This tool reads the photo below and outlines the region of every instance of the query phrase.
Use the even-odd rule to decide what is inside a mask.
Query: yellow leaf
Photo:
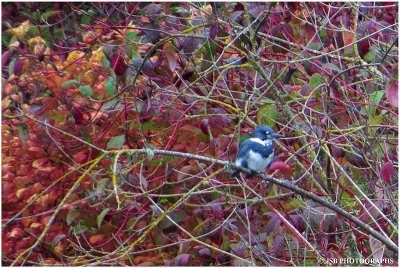
[[[207,14],[212,14],[212,6],[209,4],[206,5],[202,7],[202,11],[206,13]]]
[[[90,62],[96,62],[102,64],[103,62],[104,55],[103,50],[103,49],[104,48],[100,47],[98,49],[92,52],[92,56],[90,60]]]
[[[46,49],[45,41],[42,37],[38,36],[36,37],[30,38],[27,43],[28,43],[29,50],[35,54],[43,54]]]
[[[2,102],[1,106],[3,111],[8,107],[9,107],[10,103],[11,103],[11,99],[6,97],[6,98],[3,99]]]
[[[27,19],[27,21],[23,22],[17,27],[9,29],[8,31],[19,38],[23,37],[29,29],[30,27],[30,23]]]
[[[84,84],[89,85],[91,85],[94,81],[95,77],[95,73],[91,70],[90,69],[86,71],[81,78],[81,80]]]
[[[70,63],[78,59],[79,58],[83,58],[85,53],[84,52],[75,50],[70,53],[69,54],[66,61],[69,63]]]

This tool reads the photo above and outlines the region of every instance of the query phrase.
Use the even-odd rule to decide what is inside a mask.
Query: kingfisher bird
[[[274,139],[283,137],[283,135],[274,133],[273,129],[266,125],[258,125],[254,130],[250,138],[244,141],[240,146],[237,155],[235,163],[238,166],[249,169],[252,173],[248,178],[252,176],[256,173],[266,171],[270,167],[273,162],[274,154]],[[233,176],[237,177],[241,171],[234,171]]]

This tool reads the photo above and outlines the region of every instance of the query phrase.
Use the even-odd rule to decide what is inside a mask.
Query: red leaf
[[[380,171],[380,175],[383,181],[384,180],[387,184],[391,184],[391,177],[394,172],[394,167],[392,162],[388,161],[383,164]]]
[[[86,158],[86,156],[85,151],[81,151],[73,155],[73,159],[78,163],[83,163]]]
[[[21,238],[24,233],[24,232],[21,228],[15,227],[17,228],[13,228],[6,236],[6,238],[13,238],[17,239]]]
[[[284,172],[284,173],[289,175],[293,172],[292,171],[289,165],[281,161],[277,161],[273,163],[272,164],[269,169],[269,170],[273,171],[274,170],[278,170]]]
[[[71,113],[74,119],[76,125],[77,123],[78,125],[83,123],[83,113],[79,110],[73,107],[71,109]]]
[[[113,55],[110,60],[110,64],[113,69],[114,70],[116,75],[123,75],[125,72],[127,67],[122,56],[118,55]]]
[[[385,91],[387,100],[388,100],[391,105],[397,108],[398,108],[398,83],[397,81],[394,81],[390,82]]]
[[[296,85],[295,85],[291,87],[291,92],[293,92],[298,91],[302,89],[302,86]]]
[[[20,189],[16,192],[16,196],[19,198],[27,199],[31,194],[31,192],[29,188],[23,188],[21,189]]]

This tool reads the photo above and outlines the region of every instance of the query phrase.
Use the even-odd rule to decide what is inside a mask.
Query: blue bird
[[[250,138],[246,140],[240,145],[235,163],[238,166],[249,169],[253,172],[250,177],[256,173],[266,171],[270,167],[273,162],[274,154],[274,139],[283,137],[283,135],[274,133],[273,129],[266,125],[260,125],[255,128]],[[237,171],[232,174],[237,177],[239,175],[239,171]]]

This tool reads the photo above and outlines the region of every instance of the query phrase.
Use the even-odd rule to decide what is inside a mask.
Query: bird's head
[[[252,134],[253,139],[254,138],[258,138],[262,140],[274,140],[274,139],[283,137],[283,135],[274,133],[273,129],[270,127],[266,125],[260,125],[256,127]]]

